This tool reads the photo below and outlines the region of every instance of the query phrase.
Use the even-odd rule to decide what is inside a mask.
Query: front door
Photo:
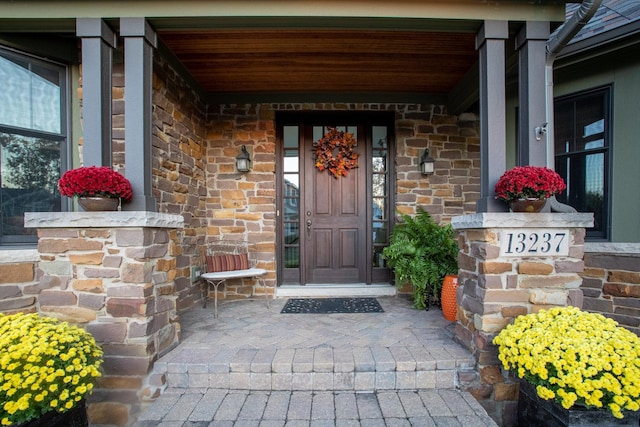
[[[346,176],[335,177],[328,170],[320,171],[315,166],[315,151],[312,143],[321,139],[329,130],[328,126],[314,125],[305,128],[303,147],[305,170],[303,188],[307,189],[302,206],[304,233],[302,238],[304,245],[304,282],[311,284],[350,283],[365,283],[366,241],[367,210],[366,205],[366,158],[364,130],[354,122],[343,126],[336,126],[337,130],[351,134],[356,142],[355,151],[359,156],[358,163],[363,166],[348,170]],[[337,148],[332,156],[338,156]]]
[[[388,166],[390,132],[389,115],[347,115],[343,116],[290,115],[278,117],[279,150],[278,211],[279,284],[319,285],[332,284],[363,284],[389,282],[389,273],[381,256],[382,248],[387,244],[389,225],[390,187]],[[316,153],[313,143],[320,140],[331,128],[351,134],[356,142],[354,149],[358,156],[358,167],[348,170],[345,176],[336,177],[326,170],[316,168]],[[333,157],[338,156],[338,150],[334,150]]]

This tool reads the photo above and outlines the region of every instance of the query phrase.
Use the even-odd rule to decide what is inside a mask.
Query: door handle
[[[306,224],[307,238],[310,239],[311,237],[311,231],[312,221],[311,219],[307,219]]]

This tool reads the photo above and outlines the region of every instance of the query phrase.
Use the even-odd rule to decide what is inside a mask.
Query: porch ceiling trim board
[[[195,0],[157,0],[152,2],[137,0],[121,1],[79,2],[74,0],[56,1],[56,8],[51,8],[51,1],[42,0],[34,1],[24,0],[19,2],[9,1],[0,2],[0,16],[7,18],[61,18],[94,17],[98,18],[113,17],[205,17],[214,16],[223,17],[246,16],[291,17],[317,16],[334,17],[392,17],[477,20],[490,17],[497,20],[518,20],[522,21],[547,20],[564,21],[565,13],[565,1],[551,0],[502,2],[498,8],[493,2],[470,0],[425,0],[421,1],[409,0],[396,1],[380,0],[353,0],[348,2],[336,0],[307,2],[290,0],[219,0],[215,1]]]

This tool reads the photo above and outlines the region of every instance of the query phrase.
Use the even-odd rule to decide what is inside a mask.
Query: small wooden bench
[[[250,255],[247,242],[241,241],[224,241],[220,240],[208,245],[203,252],[203,266],[206,272],[199,276],[203,281],[203,306],[205,309],[209,298],[209,290],[212,286],[214,290],[214,316],[218,318],[218,292],[220,285],[224,285],[227,280],[234,279],[257,278],[262,288],[268,308],[269,306],[268,296],[266,292],[266,287],[263,277],[267,271],[261,268],[255,267],[255,261],[248,256]]]

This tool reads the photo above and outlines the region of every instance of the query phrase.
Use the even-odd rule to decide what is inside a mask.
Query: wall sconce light
[[[547,129],[548,123],[545,123],[540,126],[534,128],[535,136],[536,141],[539,141],[543,138],[541,137],[547,133]]]
[[[236,157],[236,167],[237,171],[242,172],[246,172],[250,171],[250,164],[251,160],[249,152],[247,150],[245,145],[243,145],[240,152]]]
[[[429,149],[425,149],[421,157],[420,162],[420,170],[423,175],[430,175],[434,173],[434,166],[435,160],[431,157],[429,155]]]

